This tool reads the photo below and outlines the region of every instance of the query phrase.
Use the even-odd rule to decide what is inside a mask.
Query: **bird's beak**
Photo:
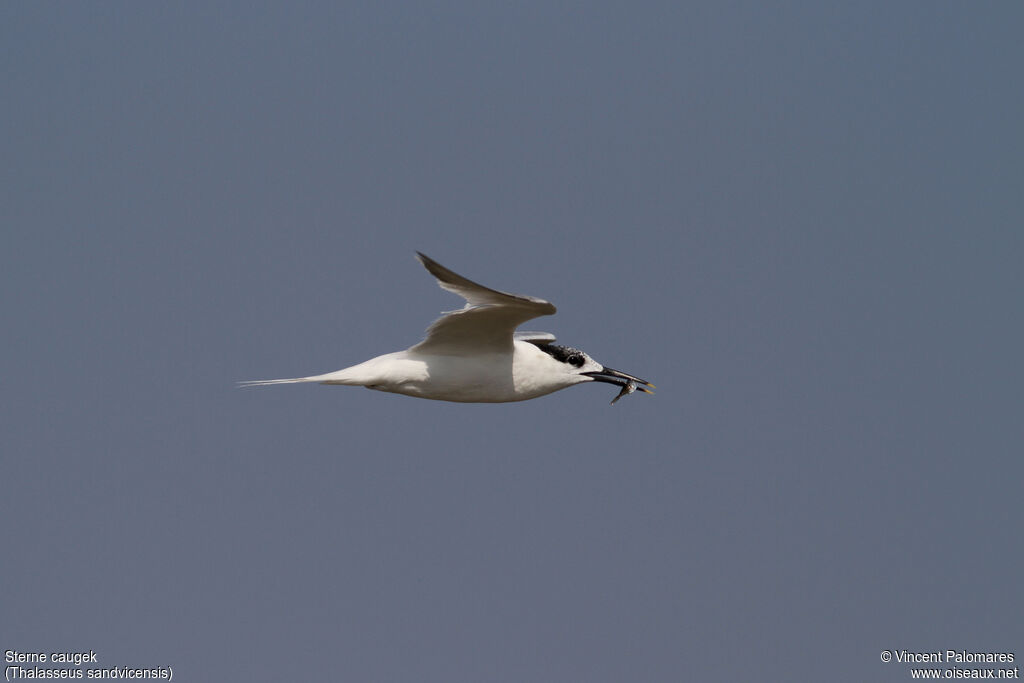
[[[655,385],[639,378],[608,367],[603,367],[600,371],[585,372],[580,374],[588,375],[595,381],[609,383],[626,389],[632,382],[635,388],[649,394],[654,393],[646,387],[655,388]]]

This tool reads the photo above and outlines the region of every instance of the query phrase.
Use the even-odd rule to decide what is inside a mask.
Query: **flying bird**
[[[298,383],[362,386],[370,389],[435,400],[490,403],[529,400],[581,383],[602,382],[621,387],[613,402],[637,390],[649,393],[654,384],[603,365],[579,349],[556,344],[554,335],[542,332],[515,332],[518,326],[533,318],[556,313],[555,305],[538,298],[501,292],[478,284],[450,270],[418,251],[417,258],[437,280],[440,287],[465,299],[467,304],[461,309],[445,313],[430,325],[424,340],[406,350],[382,355],[345,369],[308,377],[240,382],[240,386],[253,386]]]

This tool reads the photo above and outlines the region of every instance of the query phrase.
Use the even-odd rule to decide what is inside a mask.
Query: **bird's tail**
[[[238,387],[246,387],[301,383],[314,383],[348,385],[364,385],[363,381],[353,377],[350,371],[352,369],[348,368],[339,371],[313,376],[293,378],[262,380],[241,381],[237,383]]]
[[[317,377],[306,377],[304,378],[272,379],[270,380],[259,380],[241,381],[237,383],[237,387],[247,387],[273,385],[281,384],[302,383],[320,381]]]

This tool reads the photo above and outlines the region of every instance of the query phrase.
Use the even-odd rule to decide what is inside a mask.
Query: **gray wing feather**
[[[501,305],[514,305],[532,308],[537,311],[536,316],[553,314],[557,311],[554,306],[545,300],[533,297],[502,292],[481,285],[455,273],[420,252],[416,252],[418,258],[423,265],[438,281],[440,287],[463,298],[471,305],[496,304]]]
[[[514,333],[514,340],[519,341],[523,341],[539,345],[543,345],[552,343],[556,341],[556,337],[553,333],[541,332],[518,331]]]
[[[463,309],[447,313],[432,323],[428,329],[426,339],[412,348],[419,351],[441,353],[448,351],[457,352],[461,348],[472,348],[477,351],[491,346],[496,350],[504,350],[512,347],[514,329],[526,321],[540,316],[555,314],[556,307],[545,300],[529,296],[506,293],[483,286],[453,272],[418,251],[417,257],[427,270],[435,277],[442,288],[463,298],[468,302]]]

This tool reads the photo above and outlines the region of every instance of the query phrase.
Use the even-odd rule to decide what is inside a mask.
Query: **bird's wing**
[[[417,256],[426,269],[436,278],[440,287],[464,298],[467,302],[464,308],[447,313],[433,322],[428,329],[426,338],[410,350],[435,353],[457,353],[463,349],[504,351],[512,347],[514,329],[525,321],[544,315],[550,315],[556,312],[555,306],[544,300],[528,296],[505,293],[482,286],[457,274],[417,251]]]
[[[556,337],[553,333],[541,332],[518,331],[514,333],[514,340],[528,342],[540,346],[549,344],[556,341]]]

